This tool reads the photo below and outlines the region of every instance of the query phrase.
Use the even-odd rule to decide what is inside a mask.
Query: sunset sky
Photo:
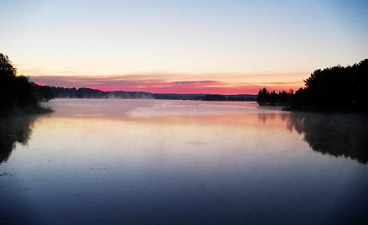
[[[45,85],[71,87],[89,87],[105,90],[145,91],[157,93],[217,93],[224,94],[257,93],[260,88],[266,87],[272,90],[281,90],[298,89],[314,70],[337,65],[347,66],[368,58],[368,1],[310,0],[306,1],[298,0],[281,1],[271,0],[257,1],[249,0],[180,0],[147,0],[105,1],[89,0],[46,0],[42,1],[24,0],[0,0],[0,52],[9,56],[19,73],[29,76],[32,81]]]

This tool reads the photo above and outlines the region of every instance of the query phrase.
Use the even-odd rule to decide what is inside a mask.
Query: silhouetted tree
[[[266,104],[268,100],[269,94],[268,90],[265,88],[263,88],[259,90],[256,101],[261,105],[265,105]]]
[[[54,93],[53,95],[52,87],[48,86],[41,86],[34,83],[32,83],[33,89],[33,93],[35,96],[37,100],[37,102],[45,102],[55,98]]]
[[[366,111],[368,100],[365,96],[365,89],[368,79],[368,58],[352,66],[342,67],[341,65],[321,70],[315,70],[308,79],[305,80],[305,87],[298,90],[293,97],[291,103],[292,109],[307,110],[338,111]]]
[[[292,94],[292,91],[290,91],[290,93],[285,92],[287,91],[281,91],[283,92],[276,93],[276,91],[269,92],[266,88],[262,88],[258,93],[257,97],[257,101],[259,105],[285,105],[289,104],[290,99]]]
[[[28,77],[17,75],[17,70],[12,64],[8,56],[4,55],[0,52],[0,105],[1,113],[5,114],[5,113],[17,108],[26,109],[35,109],[39,109],[39,103],[44,97],[41,96],[43,92],[40,92],[40,97],[35,96],[36,85],[29,82]]]

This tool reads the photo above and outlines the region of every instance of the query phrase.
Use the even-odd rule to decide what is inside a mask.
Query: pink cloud
[[[268,88],[270,90],[275,90],[277,91],[293,89],[295,90],[302,86],[297,82],[282,82],[268,81],[247,83],[241,82],[218,80],[187,80],[189,78],[177,77],[172,81],[166,79],[162,76],[152,80],[152,76],[139,75],[123,75],[121,76],[98,77],[84,76],[36,76],[30,77],[30,80],[36,83],[52,86],[69,87],[87,87],[97,89],[104,91],[117,91],[121,90],[126,91],[132,91],[158,93],[193,93],[216,94],[257,94],[259,90],[264,87]]]

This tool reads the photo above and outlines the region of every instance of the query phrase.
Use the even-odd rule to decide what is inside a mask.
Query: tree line
[[[352,66],[343,67],[339,65],[337,66],[328,68],[315,70],[308,79],[304,80],[305,87],[301,88],[294,93],[291,92],[287,93],[285,91],[277,93],[274,91],[270,93],[265,87],[259,91],[257,97],[257,102],[261,105],[284,105],[293,110],[308,111],[361,111],[367,112],[368,99],[366,97],[366,91],[365,89],[368,82],[368,59],[366,59]]]
[[[0,53],[0,115],[2,115],[17,112],[46,112],[47,110],[40,107],[40,102],[48,99],[47,96],[44,96],[43,90],[37,85],[29,81],[28,77],[21,75],[17,75],[17,70],[12,64],[8,56]]]
[[[38,89],[42,92],[42,96],[47,99],[58,98],[91,98],[104,99],[111,98],[134,99],[158,99],[181,100],[190,100],[213,101],[254,101],[256,96],[254,95],[241,94],[235,95],[204,94],[161,94],[146,92],[136,92],[114,91],[104,91],[88,88],[69,88],[61,87],[43,86],[39,86]]]
[[[153,98],[151,93],[145,92],[135,92],[115,91],[107,92],[95,89],[87,88],[86,87],[78,88],[73,87],[73,88],[58,87],[48,86],[41,86],[38,88],[42,89],[42,95],[52,99],[55,98],[86,98],[101,99],[114,98],[137,99],[142,98],[146,99]]]
[[[262,88],[258,93],[256,101],[261,105],[285,105],[289,104],[293,95],[293,91],[291,89],[289,92],[283,91],[276,93],[276,91],[269,92],[266,88]]]

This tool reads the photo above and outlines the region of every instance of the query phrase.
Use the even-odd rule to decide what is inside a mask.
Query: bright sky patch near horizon
[[[340,65],[345,66],[355,64],[368,57],[368,1],[313,0],[309,1],[288,0],[282,1],[241,1],[231,0],[227,1],[207,0],[167,1],[163,0],[153,1],[110,1],[85,0],[75,1],[64,1],[2,0],[0,4],[0,24],[2,31],[0,37],[0,52],[9,56],[20,73],[30,76],[33,81],[47,85],[73,87],[91,87],[106,90],[118,90],[185,93],[221,93],[225,94],[256,93],[262,86],[278,90],[296,89],[303,86],[303,81],[316,69]]]

